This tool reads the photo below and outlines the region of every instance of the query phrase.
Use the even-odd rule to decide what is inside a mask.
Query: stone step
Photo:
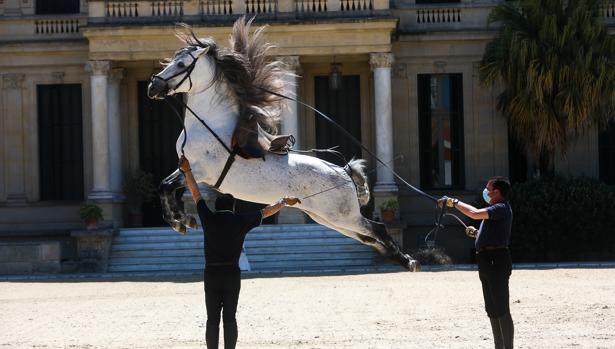
[[[248,259],[250,263],[259,263],[277,261],[283,261],[289,263],[300,263],[313,260],[323,260],[360,259],[372,259],[374,254],[368,251],[366,252],[351,252],[331,254],[332,253],[297,253],[277,255],[247,255]],[[156,256],[152,257],[113,257],[110,261],[110,265],[146,264],[184,263],[188,264],[203,263],[205,260],[203,255],[199,256],[168,256],[160,257]]]
[[[347,238],[347,237],[335,231],[329,230],[318,230],[316,231],[272,232],[263,232],[259,233],[251,232],[246,236],[246,241],[265,240],[284,240],[289,239],[336,238]],[[203,241],[203,234],[180,235],[178,234],[170,235],[154,234],[152,235],[141,235],[119,236],[114,239],[114,243],[122,244],[127,243],[156,242],[194,241]]]
[[[267,233],[300,231],[315,231],[319,230],[334,231],[324,226],[313,224],[287,224],[285,225],[268,225],[260,226],[251,230],[250,234],[255,233]],[[135,236],[158,235],[176,235],[180,236],[182,235],[174,231],[169,227],[165,227],[163,228],[123,228],[119,230],[118,236]],[[187,235],[202,235],[201,227],[196,229],[188,229]]]

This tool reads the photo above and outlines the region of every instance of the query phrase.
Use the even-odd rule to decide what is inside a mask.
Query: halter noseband
[[[190,65],[183,70],[167,78],[163,78],[157,75],[153,75],[150,80],[159,79],[166,83],[170,80],[180,75],[185,73],[185,75],[179,83],[175,88],[168,90],[171,91],[175,91],[188,79],[190,85],[188,89],[192,89],[192,81],[190,76],[192,72],[199,57],[194,57],[191,52],[187,52],[193,60]]]

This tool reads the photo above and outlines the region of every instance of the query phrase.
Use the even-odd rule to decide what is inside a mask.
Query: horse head
[[[164,69],[151,77],[147,92],[148,97],[154,99],[163,99],[167,96],[179,93],[187,93],[198,88],[196,85],[201,83],[203,75],[202,72],[198,72],[199,79],[193,80],[192,74],[195,69],[200,58],[209,51],[209,47],[188,46],[177,51],[173,58],[166,60]]]

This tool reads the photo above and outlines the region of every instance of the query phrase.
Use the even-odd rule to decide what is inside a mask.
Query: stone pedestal
[[[406,222],[400,221],[396,221],[398,222],[388,223],[385,224],[387,231],[389,234],[398,245],[401,251],[402,249],[403,252],[404,245],[403,241],[404,229],[406,228],[407,224]]]
[[[61,251],[60,242],[56,241],[30,241],[26,242],[0,242],[0,275],[6,274],[56,273],[61,271]]]
[[[108,268],[108,264],[111,244],[116,231],[113,229],[98,229],[96,230],[80,230],[72,231],[71,235],[76,241],[78,270],[82,272],[106,272]]]

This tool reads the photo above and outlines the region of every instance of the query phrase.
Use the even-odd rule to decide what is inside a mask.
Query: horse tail
[[[370,199],[370,195],[369,188],[367,182],[367,177],[365,172],[366,164],[366,160],[362,159],[357,159],[353,158],[347,165],[345,168],[347,172],[352,179],[355,185],[357,192],[358,200],[361,206],[366,206]]]

